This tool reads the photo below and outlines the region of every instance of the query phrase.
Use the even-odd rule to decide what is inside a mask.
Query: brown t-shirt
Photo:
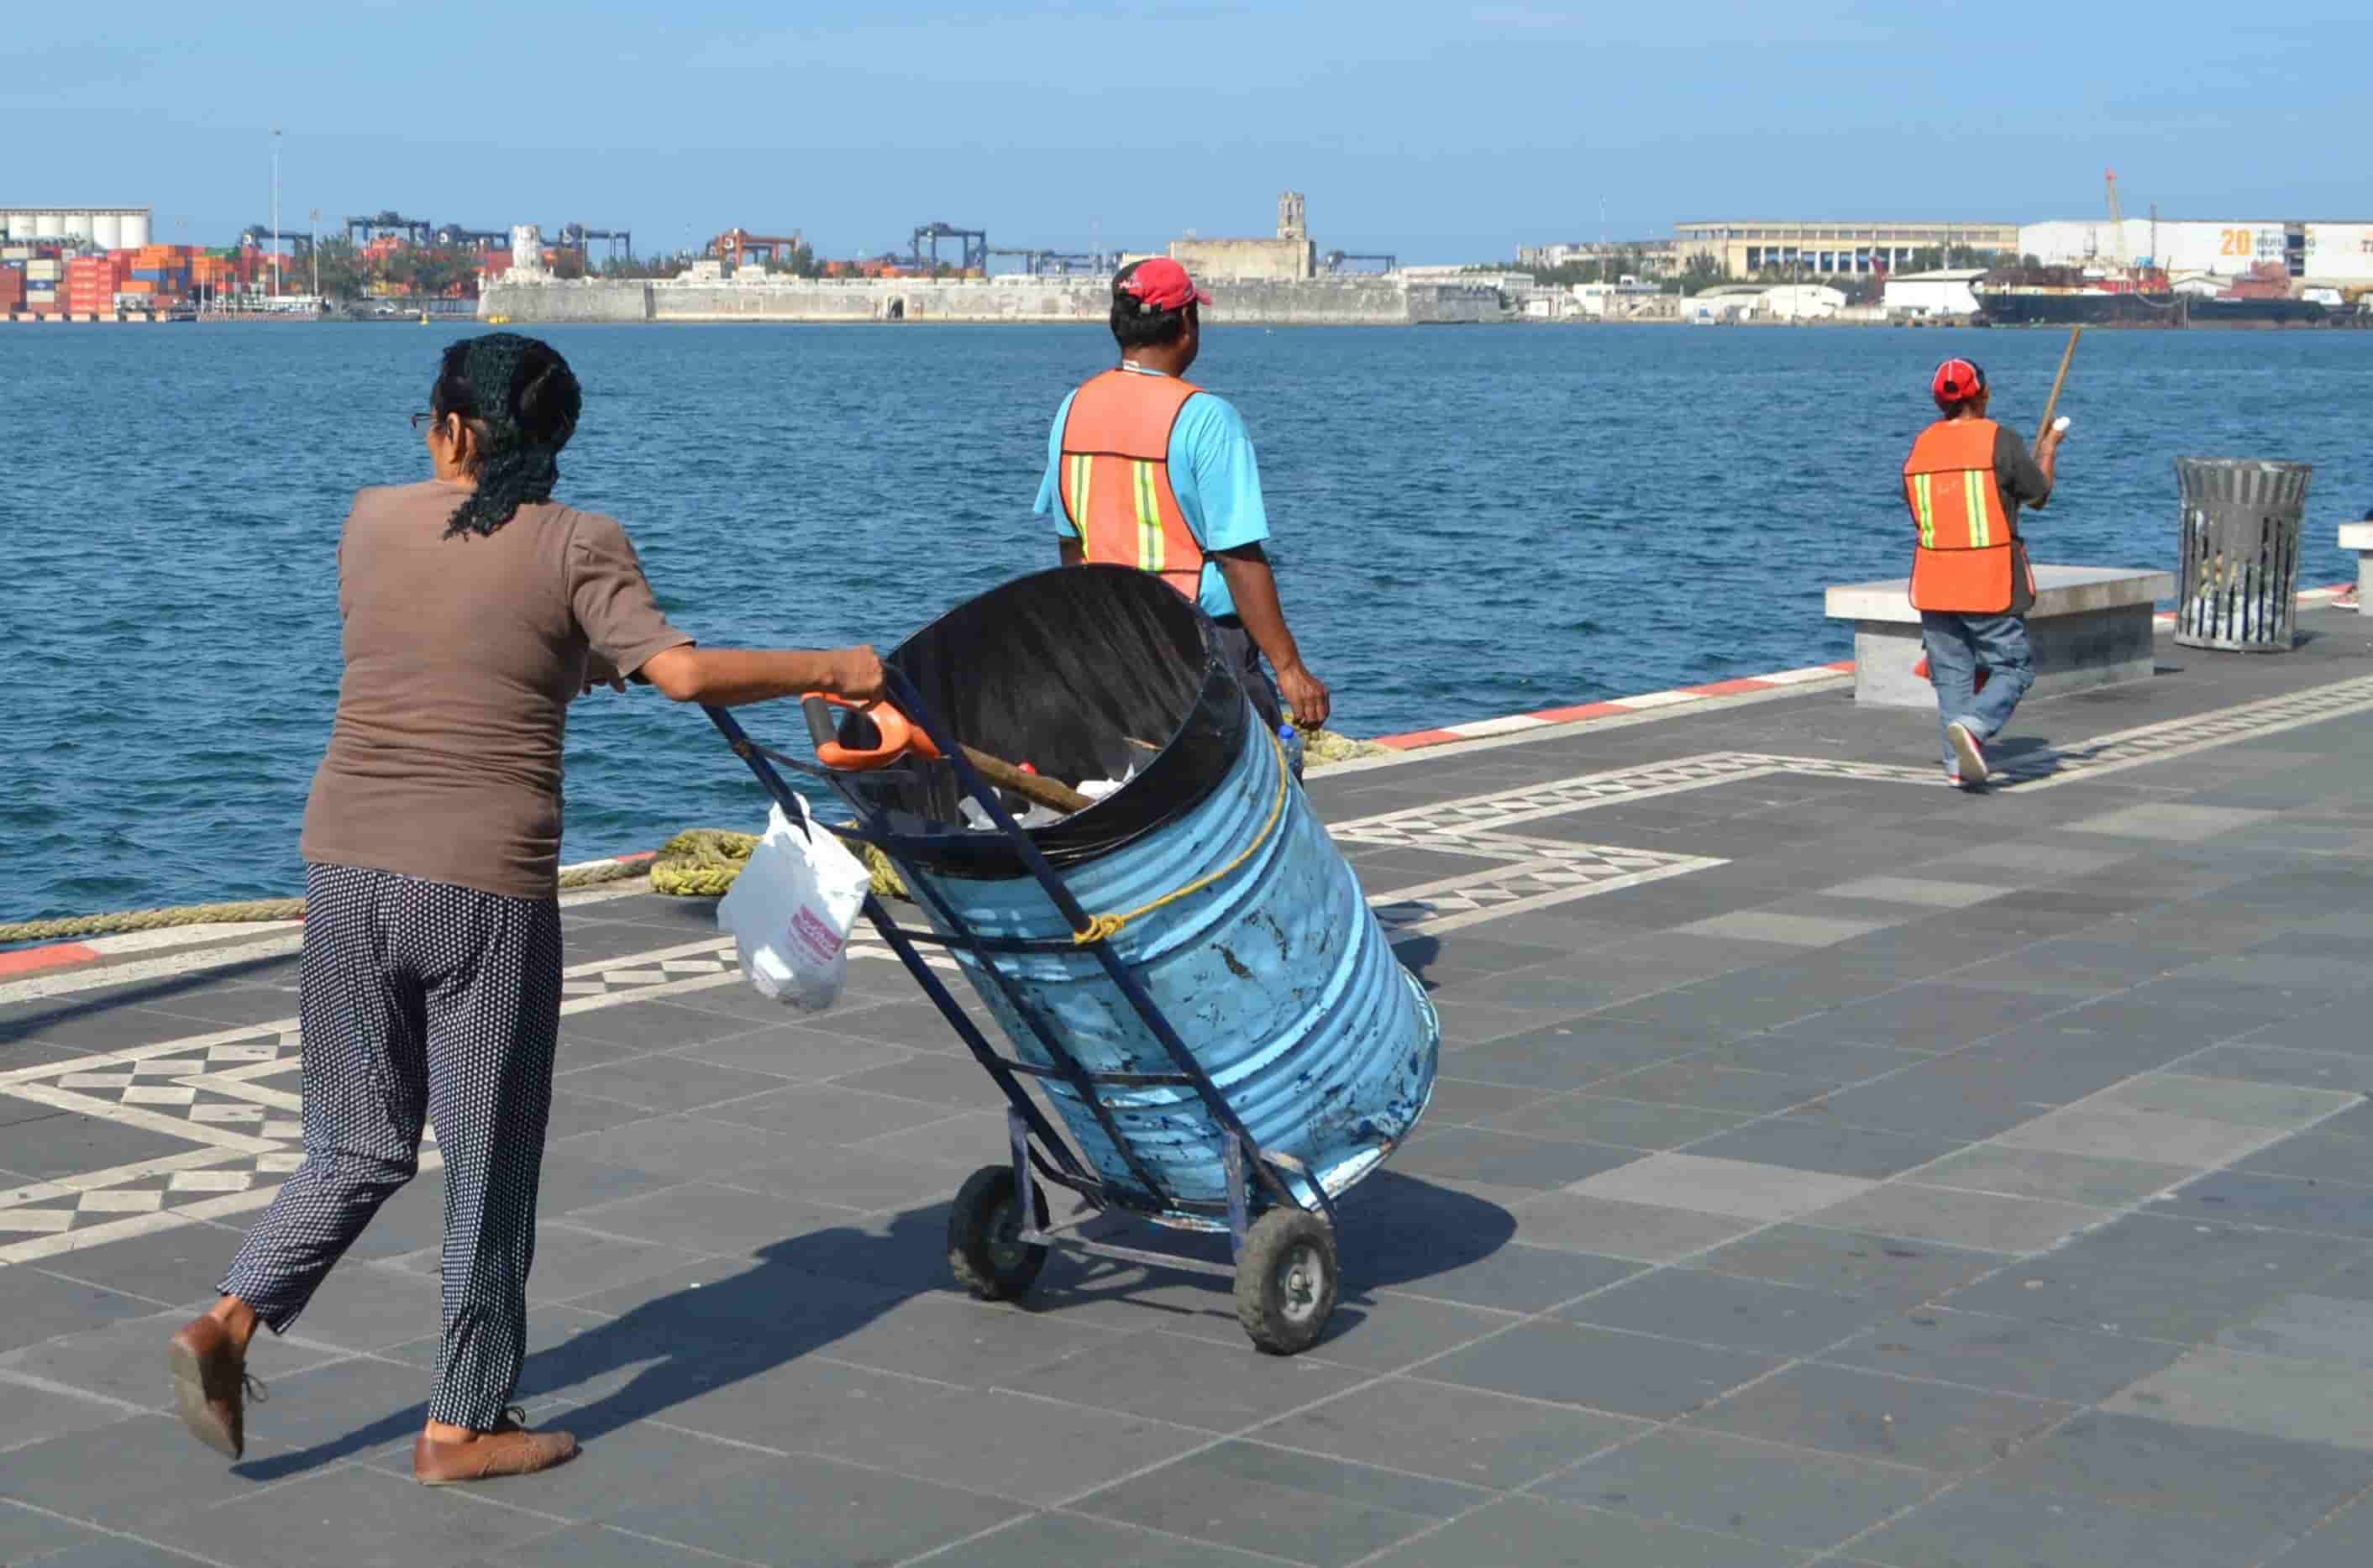
[[[345,671],[332,739],[313,781],[299,848],[306,861],[380,869],[510,896],[555,895],[563,807],[563,741],[567,707],[590,675],[631,674],[654,654],[694,640],[670,625],[657,606],[633,548],[616,521],[551,503],[526,506],[491,536],[443,536],[465,486],[435,481],[360,491],[348,516],[338,553]]]

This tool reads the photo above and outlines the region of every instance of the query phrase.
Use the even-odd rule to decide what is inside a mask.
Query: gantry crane
[[[758,235],[736,227],[718,236],[708,243],[707,253],[738,269],[748,260],[762,258],[769,263],[788,261],[793,252],[804,246],[804,240],[800,231],[794,230],[789,237]]]
[[[918,271],[925,267],[925,243],[929,241],[929,265],[935,270],[941,264],[938,242],[943,239],[958,240],[962,245],[961,270],[986,273],[988,256],[988,236],[985,231],[963,228],[934,220],[918,226],[914,229],[911,240],[912,265]]]
[[[579,222],[563,224],[558,232],[557,243],[564,248],[575,249],[590,261],[589,245],[592,240],[608,242],[610,260],[616,261],[622,256],[629,262],[633,259],[631,230],[594,228]]]

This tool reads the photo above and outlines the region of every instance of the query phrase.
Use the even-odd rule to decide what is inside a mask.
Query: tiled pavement
[[[1044,1563],[1957,1567],[2361,1568],[2373,1540],[2373,649],[2355,616],[2320,610],[2289,658],[2212,657],[2167,647],[2150,686],[2029,704],[2000,753],[2017,782],[1981,800],[1935,784],[1930,723],[1818,687],[1655,721],[1537,732],[1318,777],[1311,790],[1444,1017],[1444,1078],[1420,1135],[1345,1206],[1346,1301],[1326,1342],[1290,1363],[1256,1355],[1214,1281],[1058,1259],[1024,1307],[974,1304],[945,1275],[945,1200],[1002,1137],[991,1086],[894,964],[860,960],[840,1010],[792,1024],[741,987],[702,907],[628,894],[571,906],[571,974],[524,1398],[587,1440],[584,1457],[553,1475],[455,1493],[414,1488],[403,1468],[435,1346],[439,1191],[432,1176],[394,1199],[288,1338],[261,1344],[250,1457],[228,1472],[164,1414],[163,1334],[206,1297],[245,1218],[295,1160],[294,959],[272,942],[221,949],[216,967],[47,974],[0,999],[0,1563]]]

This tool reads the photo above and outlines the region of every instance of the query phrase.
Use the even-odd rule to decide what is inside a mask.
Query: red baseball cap
[[[1939,403],[1950,404],[1971,400],[1987,388],[1984,371],[1975,362],[1960,358],[1951,358],[1940,363],[1932,379],[1931,392]]]
[[[1163,310],[1180,310],[1191,302],[1206,306],[1212,302],[1210,295],[1198,288],[1182,264],[1166,257],[1153,257],[1140,263],[1116,285],[1118,291],[1135,298],[1149,308]]]

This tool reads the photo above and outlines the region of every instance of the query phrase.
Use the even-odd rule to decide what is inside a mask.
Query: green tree
[[[1694,295],[1714,287],[1732,281],[1722,263],[1713,256],[1701,252],[1690,256],[1687,264],[1677,279],[1679,292],[1685,295]]]
[[[413,289],[419,294],[442,297],[453,293],[458,287],[463,293],[473,293],[480,275],[480,259],[476,252],[447,249],[428,249],[410,252]]]
[[[606,279],[633,280],[653,280],[672,278],[681,275],[689,264],[685,256],[678,254],[635,259],[614,257],[601,263],[594,275]]]
[[[316,250],[320,280],[320,292],[326,299],[349,300],[363,295],[368,276],[360,253],[350,239],[343,235],[321,240]]]

